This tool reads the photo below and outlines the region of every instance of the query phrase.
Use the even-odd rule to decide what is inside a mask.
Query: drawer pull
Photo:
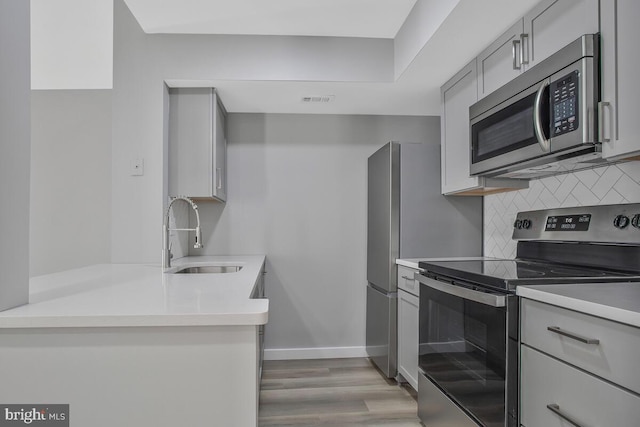
[[[569,416],[561,412],[560,408],[558,404],[549,404],[548,403],[547,408],[563,419],[571,424],[576,427],[581,427],[583,426]]]
[[[415,281],[415,279],[408,276],[404,276],[403,274],[402,278],[406,280],[413,281]]]
[[[577,334],[563,330],[561,328],[554,326],[550,326],[546,329],[552,332],[568,337],[586,344],[591,344],[596,345],[600,344],[598,339],[587,338]]]

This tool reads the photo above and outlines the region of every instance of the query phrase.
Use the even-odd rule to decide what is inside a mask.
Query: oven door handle
[[[414,278],[421,283],[431,288],[444,293],[490,306],[495,307],[506,307],[506,296],[501,294],[476,291],[471,289],[442,282],[440,282],[422,275],[419,273],[415,273]]]
[[[533,112],[534,117],[534,128],[536,137],[540,147],[541,147],[542,151],[546,153],[550,152],[550,140],[545,137],[544,130],[542,124],[542,119],[540,115],[543,95],[544,91],[550,84],[549,78],[546,78],[541,84],[536,94]]]

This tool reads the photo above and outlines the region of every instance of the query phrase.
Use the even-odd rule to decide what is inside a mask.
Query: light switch
[[[140,176],[144,175],[144,159],[140,157],[131,160],[130,167],[130,175],[133,176]]]

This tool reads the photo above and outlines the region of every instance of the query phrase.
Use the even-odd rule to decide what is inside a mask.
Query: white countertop
[[[640,327],[640,282],[624,283],[571,284],[518,286],[515,291],[517,295],[526,298],[562,307],[576,311],[634,326]]]
[[[268,299],[249,299],[265,261],[265,256],[204,256],[183,258],[173,261],[173,267],[210,264],[223,265],[243,265],[242,270],[232,273],[196,274],[163,274],[161,266],[133,264],[102,264],[31,278],[30,283],[30,304],[0,312],[0,328],[83,327],[179,326],[252,325],[266,324],[268,317]]]
[[[465,261],[480,260],[495,259],[497,258],[485,257],[442,257],[438,258],[416,258],[396,259],[396,264],[401,265],[406,267],[420,270],[418,263],[422,261]]]

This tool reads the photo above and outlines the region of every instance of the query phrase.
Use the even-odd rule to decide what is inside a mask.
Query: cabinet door
[[[213,173],[213,195],[222,201],[226,201],[227,191],[227,150],[226,127],[226,112],[216,92],[214,90],[214,104],[213,130],[212,132],[214,140],[214,156],[212,162],[214,166]]]
[[[524,68],[530,68],[548,57],[584,34],[593,34],[599,31],[598,0],[574,0],[570,1],[558,0],[545,0],[533,8],[524,18],[523,59]]]
[[[574,425],[589,426],[636,427],[640,418],[640,397],[625,390],[537,351],[527,346],[521,345],[521,406],[520,421],[522,427],[568,427]],[[576,424],[567,421],[565,417],[572,419]],[[629,358],[636,357],[631,352]]]
[[[521,19],[490,45],[481,53],[477,56],[478,72],[478,97],[482,98],[505,84],[520,74],[522,69],[521,58],[523,23]]]
[[[640,83],[637,77],[637,71],[640,66],[640,55],[638,55],[637,42],[640,38],[640,2],[636,0],[608,0],[601,3],[601,47],[602,101],[599,107],[600,119],[599,123],[600,137],[604,157],[613,160],[640,155],[640,138],[638,138],[638,101],[640,97]]]
[[[418,386],[418,344],[419,338],[418,334],[419,316],[419,298],[400,289],[398,292],[398,371],[417,392]]]
[[[177,89],[170,89],[169,112],[169,196],[211,197],[211,159],[213,154],[211,144],[211,88],[181,88]]]
[[[469,172],[470,159],[469,124],[469,107],[477,101],[476,61],[474,60],[458,73],[441,88],[441,103],[442,107],[441,124],[441,154],[442,194],[449,194],[464,190],[477,188],[479,184],[479,177],[470,177]]]
[[[196,198],[213,198],[224,202],[226,198],[226,112],[214,88],[172,88],[169,92],[169,151],[168,155],[169,175],[169,196],[186,196]]]

